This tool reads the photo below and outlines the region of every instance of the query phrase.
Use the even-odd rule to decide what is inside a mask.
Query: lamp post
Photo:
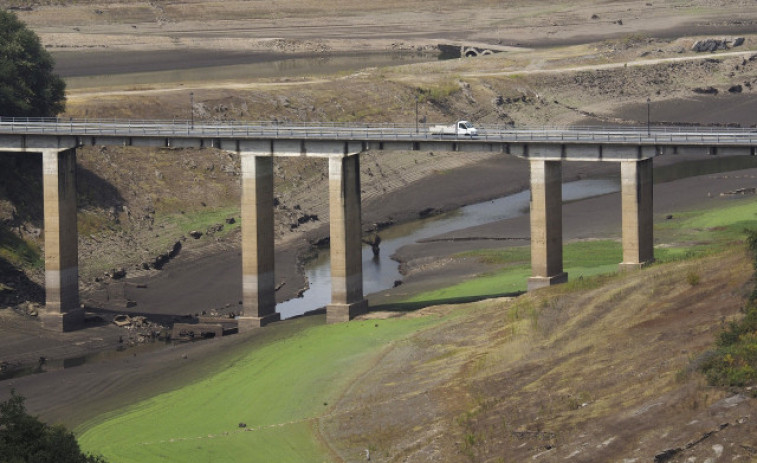
[[[649,97],[647,99],[647,131],[648,137],[651,136],[650,123],[650,105],[651,101]]]
[[[419,133],[418,122],[419,117],[418,114],[419,97],[417,94],[415,97],[415,123],[416,133]]]
[[[194,129],[194,113],[193,109],[194,105],[194,93],[190,91],[190,112],[191,128]]]

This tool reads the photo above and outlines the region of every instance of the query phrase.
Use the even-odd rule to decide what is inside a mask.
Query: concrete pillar
[[[567,273],[563,272],[562,247],[562,170],[561,161],[554,161],[532,160],[530,164],[531,178],[531,201],[530,205],[532,277],[528,279],[528,290],[559,284],[567,281]]]
[[[280,319],[280,314],[275,311],[274,238],[273,205],[273,156],[260,156],[247,152],[241,152],[242,188],[241,222],[242,246],[243,314],[238,318],[239,330],[244,331],[261,327]]]
[[[653,238],[653,169],[652,158],[640,161],[621,161],[622,228],[623,261],[620,265],[620,270],[639,268],[654,261]]]
[[[45,263],[45,277],[46,309],[41,317],[43,327],[59,331],[69,331],[83,327],[84,321],[84,310],[79,307],[77,210],[76,203],[76,149],[63,150],[52,149],[42,151]]]
[[[361,209],[359,155],[329,157],[330,238],[332,301],[327,308],[327,322],[331,323],[347,321],[367,311],[368,307],[363,295],[361,227]]]

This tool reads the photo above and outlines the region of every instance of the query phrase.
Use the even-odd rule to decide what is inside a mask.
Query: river
[[[395,281],[403,279],[399,269],[399,263],[391,259],[392,255],[402,247],[434,236],[470,227],[527,214],[531,192],[527,190],[519,193],[494,200],[466,206],[454,211],[405,224],[390,227],[381,231],[380,257],[374,258],[371,246],[364,245],[362,250],[364,295],[391,288]],[[321,249],[316,257],[305,264],[305,274],[309,283],[309,289],[300,297],[277,304],[277,310],[284,320],[327,305],[331,299],[330,255],[327,249]],[[619,179],[599,179],[595,180],[582,180],[563,184],[563,201],[570,201],[617,192],[620,188]]]

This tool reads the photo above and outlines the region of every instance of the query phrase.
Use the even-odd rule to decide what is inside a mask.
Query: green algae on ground
[[[757,202],[750,198],[734,199],[734,203],[713,209],[677,213],[672,220],[661,221],[655,224],[655,259],[660,262],[678,260],[718,252],[743,239],[745,229],[757,229]],[[404,301],[404,303],[415,303],[452,301],[470,298],[492,297],[526,291],[527,279],[531,276],[530,261],[530,250],[528,246],[493,250],[481,250],[464,253],[457,257],[475,257],[485,263],[501,265],[502,269],[475,277],[451,286],[418,294]],[[564,269],[572,279],[616,272],[622,259],[622,246],[618,240],[590,240],[567,243],[563,246]]]
[[[110,461],[137,462],[166,460],[188,462],[203,461],[294,462],[329,461],[328,452],[314,435],[313,426],[317,418],[329,413],[331,403],[335,402],[351,382],[366,372],[375,357],[394,342],[438,321],[439,317],[420,317],[409,319],[372,320],[310,327],[285,338],[263,345],[232,361],[220,372],[174,391],[157,396],[85,424],[86,431],[78,438],[83,449],[103,454]]]

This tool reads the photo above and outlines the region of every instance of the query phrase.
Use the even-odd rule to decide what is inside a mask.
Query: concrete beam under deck
[[[15,152],[28,152],[39,153],[46,149],[55,150],[63,150],[77,147],[78,143],[78,138],[74,136],[35,135],[27,135],[19,134],[17,135],[0,135],[0,151]]]
[[[575,161],[606,161],[621,162],[631,160],[639,160],[651,158],[664,153],[664,147],[649,145],[633,145],[570,143],[533,143],[531,144],[510,144],[507,152],[533,160],[556,161],[568,160]]]

